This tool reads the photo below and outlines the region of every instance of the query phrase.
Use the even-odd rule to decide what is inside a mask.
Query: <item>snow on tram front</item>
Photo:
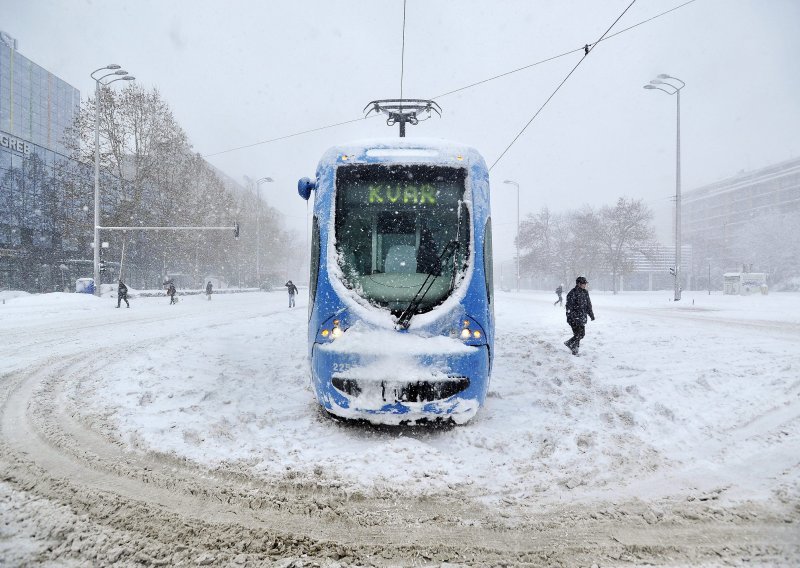
[[[337,417],[387,424],[400,424],[424,421],[450,421],[461,424],[473,417],[485,400],[492,369],[494,330],[489,175],[483,158],[472,148],[436,140],[394,138],[367,141],[330,148],[320,161],[314,182],[305,177],[298,183],[299,194],[307,200],[315,192],[309,292],[309,350],[312,380],[318,401],[327,412]]]

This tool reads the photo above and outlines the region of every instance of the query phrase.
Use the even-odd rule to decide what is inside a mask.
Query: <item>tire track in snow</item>
[[[13,498],[47,530],[55,543],[42,557],[60,561],[71,558],[82,562],[185,565],[263,562],[280,558],[335,559],[341,564],[407,565],[449,561],[470,564],[509,564],[566,565],[663,560],[667,556],[678,562],[740,557],[776,559],[798,558],[792,527],[767,512],[756,519],[704,504],[663,504],[660,516],[643,503],[598,504],[595,508],[580,506],[542,507],[538,514],[514,504],[494,510],[452,499],[382,499],[356,498],[309,483],[304,486],[269,484],[242,473],[210,470],[160,455],[130,452],[85,425],[63,390],[83,376],[100,370],[117,350],[112,336],[101,351],[94,346],[79,353],[51,357],[26,370],[5,374],[0,386],[0,479],[13,488]],[[552,387],[579,393],[593,384],[577,365],[568,379]],[[563,370],[558,354],[544,345],[537,347],[548,354],[547,365]],[[163,332],[133,342],[138,349],[162,341]],[[52,507],[34,504],[42,496]]]

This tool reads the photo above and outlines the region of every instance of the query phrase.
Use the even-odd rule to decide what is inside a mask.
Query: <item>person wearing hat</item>
[[[295,296],[299,291],[290,279],[285,285],[287,289],[289,296],[289,308],[295,307]]]
[[[580,341],[585,335],[585,327],[587,320],[587,315],[593,322],[595,318],[592,307],[591,301],[587,290],[588,282],[585,277],[581,276],[576,279],[576,286],[567,294],[566,311],[567,322],[573,330],[573,337],[564,343],[571,351],[573,355],[578,355]]]
[[[118,282],[118,288],[117,297],[118,301],[117,308],[120,308],[121,302],[124,300],[128,309],[130,306],[128,299],[128,288],[120,278]]]

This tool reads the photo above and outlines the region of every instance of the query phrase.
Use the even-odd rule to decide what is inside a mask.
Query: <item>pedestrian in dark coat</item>
[[[289,296],[289,308],[295,307],[295,297],[298,292],[298,289],[290,279],[285,285],[287,289]]]
[[[558,298],[554,303],[554,305],[559,304],[563,306],[563,296],[562,298],[563,290],[563,284],[558,284],[560,285],[556,288],[555,293],[557,294]]]
[[[565,344],[571,351],[573,355],[578,355],[580,341],[585,335],[585,326],[587,322],[587,315],[593,322],[595,318],[592,307],[591,301],[587,290],[588,282],[583,276],[576,278],[576,286],[567,294],[566,311],[567,322],[573,330],[573,337],[566,341]]]
[[[206,286],[206,290],[207,298],[210,301],[213,290],[213,286],[211,281],[209,281]]]
[[[175,304],[176,302],[176,289],[173,283],[170,283],[167,290],[167,294],[170,298],[170,305]]]
[[[124,300],[127,308],[131,307],[128,301],[128,289],[121,279],[118,282],[118,303],[117,308],[120,308],[121,301]]]

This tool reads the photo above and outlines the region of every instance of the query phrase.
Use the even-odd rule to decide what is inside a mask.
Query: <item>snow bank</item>
[[[14,299],[21,297],[29,296],[30,294],[28,292],[12,290],[7,290],[3,291],[0,291],[0,301],[6,301]]]

